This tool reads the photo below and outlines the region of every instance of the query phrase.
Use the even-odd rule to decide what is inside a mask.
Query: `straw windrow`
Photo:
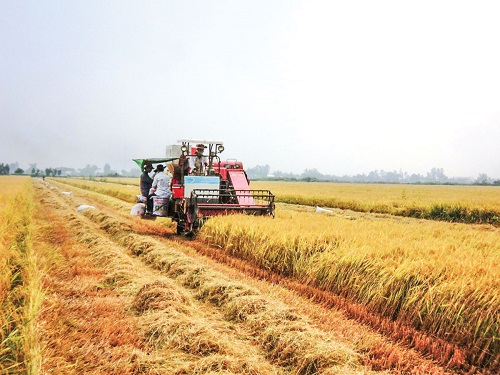
[[[297,374],[311,374],[330,367],[350,365],[360,366],[356,353],[343,344],[331,342],[325,334],[313,328],[300,316],[288,308],[273,301],[265,300],[257,291],[227,279],[221,275],[196,263],[177,249],[133,233],[121,232],[117,226],[109,225],[114,219],[105,214],[90,211],[84,214],[94,222],[99,224],[101,229],[107,230],[115,241],[143,259],[151,266],[160,270],[183,286],[193,290],[197,299],[216,307],[231,323],[241,325],[243,329],[250,331],[256,342],[273,363],[284,368],[293,368]],[[193,338],[202,331],[189,329],[190,324],[176,324],[174,318],[168,326],[161,329],[153,329],[154,344],[165,342],[166,338],[176,337],[182,326],[188,327],[187,331],[181,333]],[[211,354],[215,347],[203,342],[194,345],[200,350]],[[253,296],[258,299],[258,308],[249,307],[249,299]]]

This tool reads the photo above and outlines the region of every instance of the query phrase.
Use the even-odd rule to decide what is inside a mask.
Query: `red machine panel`
[[[230,170],[228,172],[229,178],[233,187],[236,192],[238,203],[241,205],[254,205],[255,203],[253,198],[250,193],[250,189],[245,173],[242,171]],[[241,189],[243,191],[237,191]]]

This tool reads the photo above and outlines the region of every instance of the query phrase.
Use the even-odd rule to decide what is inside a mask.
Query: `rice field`
[[[213,218],[206,223],[199,235],[203,240],[232,255],[246,259],[262,267],[360,303],[370,311],[456,345],[468,349],[471,360],[482,365],[493,363],[498,366],[500,350],[498,339],[500,316],[500,231],[494,227],[444,223],[423,220],[357,217],[279,209],[275,219],[246,216]]]
[[[332,339],[333,325],[326,333],[288,305],[293,301],[280,302],[261,294],[257,289],[212,269],[191,256],[195,251],[240,266],[259,278],[266,278],[335,309],[441,364],[448,373],[495,374],[500,370],[500,230],[495,223],[470,224],[402,217],[392,210],[411,207],[425,211],[437,205],[466,207],[469,212],[499,210],[495,187],[421,186],[252,182],[252,188],[271,190],[278,198],[276,218],[239,215],[212,218],[205,223],[192,245],[175,242],[174,229],[169,219],[146,222],[127,216],[138,192],[138,181],[126,179],[101,181],[51,178],[46,181],[50,189],[37,187],[37,181],[0,179],[3,199],[0,208],[3,234],[15,218],[12,201],[22,198],[27,210],[17,220],[31,223],[17,236],[2,235],[0,302],[12,311],[18,311],[20,320],[35,316],[39,303],[39,283],[35,276],[29,290],[38,291],[24,313],[24,302],[10,303],[14,270],[3,255],[23,252],[9,252],[21,243],[32,249],[38,245],[29,241],[38,205],[49,208],[67,222],[71,246],[84,246],[96,263],[105,266],[101,271],[89,271],[89,275],[104,274],[98,285],[122,295],[137,324],[136,329],[145,341],[135,337],[135,357],[121,353],[129,373],[137,373],[136,358],[142,358],[144,373],[205,374],[296,374],[407,373],[444,373],[428,364],[402,365],[416,361],[382,343],[353,325]],[[17,355],[2,342],[0,352],[10,350],[8,362],[1,361],[0,365],[15,364],[21,368],[32,367],[37,374],[44,351],[37,348],[37,333],[26,331],[19,337],[32,337],[30,350],[17,346]],[[76,214],[74,208],[89,200],[97,208]],[[331,207],[330,213],[315,212],[314,206]],[[14,314],[4,313],[0,318],[3,325]],[[348,202],[350,210],[340,210],[340,202]],[[348,336],[361,337],[355,343],[346,341]],[[251,336],[252,350],[245,343],[247,334]],[[42,199],[34,199],[33,185]],[[22,266],[28,270],[34,266],[28,262]],[[3,329],[2,341],[10,334]],[[287,197],[297,197],[298,201],[289,201]],[[77,269],[89,270],[90,264]]]
[[[277,201],[287,203],[346,209],[362,212],[370,212],[453,222],[482,223],[500,225],[500,190],[498,186],[425,185],[387,184],[357,184],[335,183],[272,182],[256,181],[251,184],[252,188],[259,189],[266,188],[271,190],[277,197]]]
[[[41,281],[37,271],[36,258],[33,249],[33,240],[32,236],[33,226],[32,219],[35,205],[29,177],[0,177],[0,297],[0,373],[36,373],[39,369],[40,357],[34,318],[37,314],[42,297],[41,292]]]
[[[316,182],[251,181],[251,188],[271,190],[276,197],[276,202],[352,210],[359,212],[368,212],[452,222],[458,222],[500,225],[500,188],[496,186],[438,185],[378,184],[359,184]],[[106,183],[124,185],[132,191],[134,186],[138,186],[138,178],[98,178],[92,180],[95,186],[106,186]]]

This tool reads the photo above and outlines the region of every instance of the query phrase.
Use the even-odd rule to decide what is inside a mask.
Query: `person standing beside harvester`
[[[153,197],[164,198],[162,199],[167,199],[171,197],[170,182],[170,176],[164,172],[164,167],[162,164],[158,164],[155,170],[156,173],[153,179],[152,185],[149,196],[148,195],[147,209],[148,213],[153,211]]]
[[[149,175],[154,167],[150,164],[148,164],[144,167],[144,171],[142,174],[140,178],[140,190],[143,197],[147,198],[149,194],[150,190],[152,186],[153,180]]]

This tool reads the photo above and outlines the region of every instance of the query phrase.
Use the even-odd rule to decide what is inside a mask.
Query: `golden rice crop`
[[[96,181],[100,182],[104,182],[122,185],[140,186],[140,182],[139,177],[118,177],[120,178],[113,177],[109,178],[105,177],[100,177],[98,178],[92,178]]]
[[[77,179],[66,178],[62,179],[52,179],[64,184],[91,191],[117,198],[130,203],[136,203],[136,195],[140,195],[140,190],[138,186],[125,185],[121,184],[116,184],[105,182],[100,182],[93,180],[85,180]]]
[[[420,185],[392,184],[356,184],[312,182],[293,182],[255,181],[250,184],[255,189],[270,189],[275,195],[278,202],[346,209],[364,212],[386,213],[395,215],[460,222],[470,222],[500,224],[500,188],[493,186]]]
[[[41,300],[41,283],[33,248],[32,232],[33,228],[31,221],[34,209],[33,194],[29,177],[0,177],[0,287],[0,373],[24,372],[33,373],[38,371],[40,364],[40,357],[34,319],[37,315]]]
[[[345,209],[363,212],[372,212],[453,222],[500,224],[500,201],[497,186],[425,185],[389,184],[360,184],[311,182],[251,181],[251,187],[255,189],[269,189],[275,194],[277,202]],[[59,179],[60,182],[108,195],[130,202],[135,202],[135,195],[139,194],[139,178],[93,178],[89,180],[79,179]]]
[[[204,241],[217,246],[230,254],[250,260],[262,268],[293,277],[364,304],[374,311],[461,346],[472,348],[474,360],[483,365],[498,362],[500,351],[498,336],[500,317],[500,231],[494,227],[444,223],[418,220],[363,217],[354,218],[308,212],[300,212],[279,208],[275,219],[240,215],[213,218],[206,222],[199,235]]]

